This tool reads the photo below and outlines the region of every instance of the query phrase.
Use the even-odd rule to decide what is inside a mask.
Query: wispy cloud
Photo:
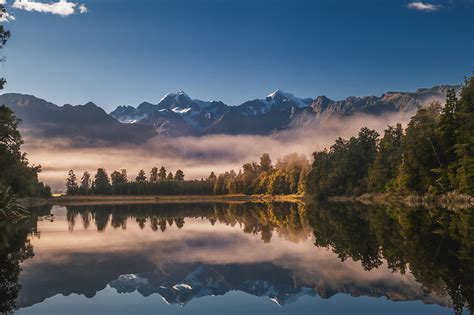
[[[22,10],[31,11],[54,14],[62,16],[68,16],[77,13],[86,13],[87,9],[85,5],[72,2],[70,2],[67,0],[60,0],[56,2],[52,2],[48,3],[29,0],[15,0],[12,6],[13,8]]]
[[[436,11],[442,8],[442,6],[428,3],[425,3],[420,1],[416,1],[408,4],[407,6],[409,9],[413,9],[415,10],[429,12]]]

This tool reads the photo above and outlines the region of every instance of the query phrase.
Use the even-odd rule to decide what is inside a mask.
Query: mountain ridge
[[[430,88],[421,88],[413,92],[388,91],[379,96],[351,96],[341,100],[333,100],[325,96],[318,96],[314,98],[300,98],[281,90],[276,90],[264,98],[249,100],[237,106],[230,106],[220,101],[205,101],[191,98],[183,91],[165,94],[157,104],[142,102],[137,107],[122,105],[109,113],[92,102],[75,106],[68,104],[59,106],[32,95],[16,93],[6,93],[0,96],[0,103],[12,108],[23,122],[23,129],[35,129],[35,135],[46,137],[68,137],[80,145],[128,143],[142,143],[157,135],[169,137],[192,136],[200,136],[212,134],[221,134],[238,135],[242,134],[269,135],[278,131],[301,126],[319,117],[332,115],[347,116],[359,113],[374,115],[397,112],[411,112],[430,101],[444,101],[448,89],[452,88],[459,92],[461,87],[457,85],[438,85]]]

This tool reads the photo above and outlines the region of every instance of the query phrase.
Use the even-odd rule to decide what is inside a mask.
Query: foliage
[[[76,194],[83,195],[91,194],[100,195],[186,195],[239,194],[291,194],[304,193],[306,189],[306,180],[309,167],[309,163],[305,156],[294,153],[280,158],[273,166],[269,154],[263,154],[259,164],[255,162],[245,163],[237,175],[233,170],[217,175],[212,171],[207,179],[195,180],[185,180],[185,173],[179,169],[173,175],[171,171],[166,176],[167,170],[162,166],[158,171],[157,167],[153,167],[150,172],[150,177],[147,181],[145,170],[141,169],[134,181],[127,181],[127,172],[124,168],[120,171],[113,171],[109,179],[105,169],[99,168],[92,183],[91,182],[89,173],[85,172],[83,176],[79,187],[75,184],[76,178],[73,171],[69,172],[66,182],[67,194],[72,195]]]
[[[22,218],[28,216],[28,212],[23,205],[18,202],[12,193],[10,188],[6,188],[8,189],[0,190],[0,220],[12,220]]]
[[[348,140],[340,138],[327,150],[313,153],[314,161],[307,180],[307,191],[316,195],[317,198],[340,195],[358,195],[369,192],[393,192],[404,195],[415,194],[440,194],[452,192],[474,195],[474,78],[472,77],[465,82],[459,100],[454,90],[448,91],[445,107],[435,101],[419,109],[409,122],[407,127],[404,131],[400,124],[387,127],[381,140],[375,131],[362,128],[357,137],[353,137]]]
[[[348,140],[340,138],[331,147],[329,151],[314,152],[314,160],[312,168],[308,176],[308,189],[310,193],[314,193],[318,197],[334,195],[353,194],[360,194],[368,189],[368,185],[367,178],[369,173],[369,169],[376,157],[377,149],[376,143],[378,135],[377,131],[362,128],[357,137],[353,137]]]

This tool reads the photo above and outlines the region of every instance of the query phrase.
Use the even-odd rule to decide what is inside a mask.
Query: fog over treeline
[[[393,125],[398,122],[405,124],[414,113],[394,113],[381,116],[358,114],[348,117],[322,117],[317,120],[290,130],[281,131],[270,136],[242,135],[213,135],[198,137],[190,137],[170,138],[159,136],[153,138],[144,144],[136,145],[118,145],[111,147],[78,147],[69,140],[60,137],[47,139],[34,137],[30,131],[25,138],[24,148],[31,162],[43,166],[39,177],[57,191],[63,189],[68,170],[72,169],[78,173],[86,171],[93,173],[100,167],[104,167],[110,175],[111,171],[126,168],[131,179],[141,169],[148,171],[154,166],[160,167],[164,166],[169,171],[183,170],[187,179],[207,178],[211,171],[218,173],[233,169],[237,172],[244,162],[256,161],[264,152],[269,153],[273,161],[282,156],[295,152],[304,154],[310,159],[313,152],[330,146],[336,138],[341,137],[347,138],[356,134],[362,126],[377,130],[380,134],[389,125]]]

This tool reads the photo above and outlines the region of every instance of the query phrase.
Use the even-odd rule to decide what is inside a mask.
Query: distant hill
[[[70,138],[75,145],[96,145],[101,144],[106,145],[120,143],[140,143],[145,141],[155,135],[156,131],[149,127],[139,124],[122,124],[114,118],[109,115],[101,108],[90,102],[84,105],[80,105],[74,106],[70,105],[58,106],[44,100],[31,95],[9,93],[0,96],[0,103],[9,107],[14,110],[17,116],[22,119],[22,127],[25,133],[44,138],[57,137]]]

